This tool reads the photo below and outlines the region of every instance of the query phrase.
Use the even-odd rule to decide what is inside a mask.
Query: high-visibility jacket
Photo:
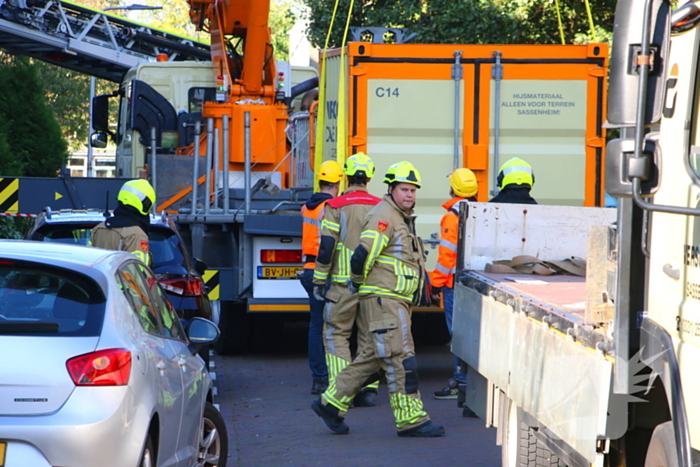
[[[454,285],[454,274],[456,269],[458,231],[459,217],[458,204],[466,199],[462,197],[453,197],[442,205],[448,212],[441,217],[440,226],[440,242],[438,248],[438,256],[435,268],[430,275],[431,285],[436,288],[447,287],[452,288]]]
[[[364,221],[360,242],[351,259],[351,271],[352,281],[360,284],[359,293],[385,295],[415,303],[419,300],[423,277],[424,249],[415,232],[415,218],[412,211],[404,211],[396,205],[390,195],[385,195],[382,201],[369,212]]]
[[[147,234],[138,226],[119,227],[111,228],[107,227],[104,220],[103,222],[94,227],[91,233],[91,243],[94,247],[120,251],[126,251],[135,255],[145,263],[149,264],[150,260],[149,251],[149,240]]]
[[[326,202],[333,197],[324,193],[316,193],[311,197],[316,200],[310,205],[314,207],[309,207],[309,202],[302,207],[301,211],[303,223],[302,228],[302,252],[304,264],[304,269],[313,269],[315,266],[316,257],[318,253],[321,230],[321,223],[323,218]],[[325,199],[319,199],[321,195],[325,195]]]
[[[325,212],[322,224],[321,240],[314,272],[314,283],[318,285],[325,284],[330,273],[331,281],[338,283],[347,283],[350,279],[350,259],[360,240],[364,218],[371,209],[381,201],[381,199],[368,193],[365,187],[357,186],[350,186],[342,195],[327,202],[325,206]]]

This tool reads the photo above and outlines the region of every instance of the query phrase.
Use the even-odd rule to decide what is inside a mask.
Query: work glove
[[[324,286],[319,285],[315,285],[313,288],[313,295],[316,300],[321,301],[325,301],[324,292]]]
[[[349,281],[348,285],[348,289],[349,293],[354,294],[358,292],[361,285],[362,284],[357,283],[353,281]]]

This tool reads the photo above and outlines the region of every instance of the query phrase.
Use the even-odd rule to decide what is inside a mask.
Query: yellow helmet
[[[130,206],[134,208],[143,215],[147,215],[150,210],[156,202],[156,195],[154,189],[148,181],[143,179],[136,179],[124,183],[118,194],[117,200],[121,202],[123,205]]]
[[[522,159],[516,157],[509,160],[502,165],[498,173],[497,182],[500,189],[501,189],[510,184],[514,184],[521,185],[525,184],[531,186],[534,184],[534,174],[531,165]]]
[[[329,160],[322,163],[318,172],[317,177],[319,181],[323,181],[335,184],[340,182],[343,177],[343,170],[339,163],[333,160]]]
[[[409,162],[403,161],[392,165],[388,168],[385,176],[382,182],[389,184],[396,182],[401,183],[409,183],[415,185],[419,188],[421,187],[421,177],[419,171]]]
[[[362,152],[359,152],[347,159],[344,168],[344,172],[346,176],[357,176],[364,177],[369,179],[373,178],[375,171],[375,166],[371,158]]]
[[[457,168],[449,177],[449,181],[453,191],[458,196],[468,198],[475,196],[478,191],[478,184],[474,173],[470,170],[466,168]]]

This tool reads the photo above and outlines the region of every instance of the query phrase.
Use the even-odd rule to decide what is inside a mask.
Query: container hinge
[[[367,69],[360,66],[352,66],[349,68],[349,72],[350,76],[361,76],[367,74]]]
[[[603,148],[605,144],[605,142],[604,138],[589,138],[586,140],[586,144],[588,147]]]
[[[606,77],[606,68],[602,67],[593,67],[588,70],[590,76],[592,76],[602,78]]]

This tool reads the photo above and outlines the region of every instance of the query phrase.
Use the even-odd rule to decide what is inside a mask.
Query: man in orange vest
[[[459,203],[466,201],[476,201],[478,186],[476,178],[473,172],[466,168],[457,168],[449,177],[451,198],[441,206],[447,210],[440,222],[440,241],[438,249],[438,257],[435,268],[430,275],[434,302],[439,301],[441,293],[446,322],[451,337],[452,331],[454,296],[454,275],[456,268],[459,215]],[[454,383],[439,391],[434,392],[434,399],[458,399],[458,389],[457,384],[466,384],[466,374],[460,371],[459,358],[454,355]]]
[[[308,351],[309,363],[313,380],[311,394],[322,394],[328,386],[328,371],[326,363],[322,336],[324,323],[323,318],[324,298],[314,296],[314,290],[313,278],[316,259],[318,254],[322,221],[326,202],[338,195],[339,184],[343,177],[343,168],[335,161],[330,160],[322,163],[317,175],[320,191],[313,194],[301,209],[303,219],[302,234],[302,252],[304,264],[301,282],[309,297],[310,311],[310,318],[308,344]]]

